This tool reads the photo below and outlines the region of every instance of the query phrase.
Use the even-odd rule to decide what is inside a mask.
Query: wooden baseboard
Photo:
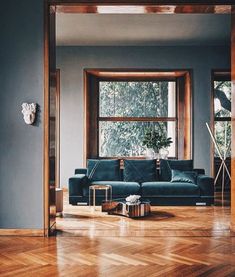
[[[0,236],[27,236],[31,237],[38,236],[44,236],[44,230],[42,229],[0,229]]]

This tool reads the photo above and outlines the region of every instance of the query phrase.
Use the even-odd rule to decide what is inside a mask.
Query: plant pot
[[[160,148],[159,155],[160,153],[160,158],[163,159],[168,159],[169,152],[167,148],[162,148],[161,150]]]
[[[159,161],[161,157],[159,151],[160,150],[154,152],[154,158],[158,161]]]
[[[155,154],[153,149],[151,148],[147,148],[146,151],[146,159],[154,159],[155,158]]]

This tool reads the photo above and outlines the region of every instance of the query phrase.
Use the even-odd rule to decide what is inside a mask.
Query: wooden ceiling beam
[[[197,13],[204,14],[231,14],[231,6],[229,5],[183,5],[185,6],[179,5],[122,5],[118,6],[110,5],[87,5],[89,4],[83,5],[79,4],[67,5],[61,5],[57,4],[56,7],[56,13],[86,13],[109,14],[183,14],[199,14]]]
[[[63,4],[70,5],[116,5],[114,6],[123,5],[127,6],[132,5],[142,5],[144,6],[159,5],[165,6],[174,5],[172,6],[179,5],[183,6],[188,5],[205,5],[203,6],[217,5],[221,6],[228,5],[233,5],[235,0],[181,0],[133,0],[129,1],[125,0],[45,0],[51,5],[65,5]]]

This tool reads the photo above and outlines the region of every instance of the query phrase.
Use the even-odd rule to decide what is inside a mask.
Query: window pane
[[[176,146],[175,137],[175,122],[121,122],[99,121],[99,156],[102,157],[132,156],[138,156],[145,155],[146,147],[142,145],[142,143],[145,133],[148,128],[158,128],[160,124],[162,130],[168,137],[172,137],[173,142],[168,149],[170,157],[175,157],[175,144]]]
[[[175,109],[176,103],[176,88],[175,82],[161,81],[155,82],[151,81],[145,82],[119,82],[115,81],[110,82],[102,81],[99,84],[99,90],[100,94],[99,101],[100,105],[99,113],[100,117],[171,117],[175,117],[176,113]]]
[[[215,81],[214,84],[214,111],[215,117],[231,117],[231,81]]]
[[[225,153],[227,157],[231,157],[231,146],[228,151],[227,150],[229,144],[230,144],[231,138],[231,122],[227,121],[218,121],[216,122],[215,123],[215,137],[219,148],[223,157],[224,157]],[[219,157],[219,155],[216,149],[215,150],[215,157]],[[226,152],[227,151],[227,154]]]

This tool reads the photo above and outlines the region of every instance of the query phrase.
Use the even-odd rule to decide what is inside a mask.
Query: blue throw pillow
[[[156,160],[124,160],[124,173],[123,171],[124,177],[124,181],[129,182],[139,182],[137,183],[156,181],[157,177],[156,172]]]
[[[193,160],[170,160],[160,159],[160,176],[162,181],[171,181],[171,170],[173,169],[183,171],[192,171],[193,169]]]
[[[92,181],[119,181],[121,180],[120,167],[120,160],[100,160],[90,159],[87,161],[88,173],[88,178]]]
[[[171,182],[180,182],[191,183],[195,184],[196,183],[197,173],[192,171],[185,171],[175,170],[171,170],[172,177]]]

